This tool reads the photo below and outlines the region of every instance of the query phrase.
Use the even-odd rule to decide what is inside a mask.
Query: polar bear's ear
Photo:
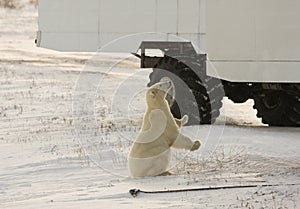
[[[150,92],[150,96],[154,98],[156,94],[155,95],[155,91],[151,90]]]

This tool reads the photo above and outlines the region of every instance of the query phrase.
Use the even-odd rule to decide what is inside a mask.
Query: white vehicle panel
[[[125,36],[141,33],[158,33],[154,39],[150,39],[154,36],[146,36],[143,41],[171,41],[180,39],[172,36],[181,36],[188,39],[187,41],[193,40],[196,48],[200,48],[200,40],[202,40],[199,27],[200,27],[199,12],[200,8],[200,0],[97,0],[85,1],[83,0],[40,0],[39,5],[39,30],[38,45],[42,47],[63,51],[96,51],[100,48],[115,40]],[[113,52],[136,52],[141,43],[134,41],[132,43],[124,44],[120,47],[115,48],[109,47]],[[158,40],[157,36],[164,39]]]
[[[105,0],[100,2],[100,10],[99,14],[100,18],[100,23],[99,27],[101,32],[108,33],[126,33],[124,34],[133,33],[137,33],[142,31],[145,32],[155,32],[155,10],[156,6],[154,0],[128,0],[124,1],[116,0]]]
[[[236,61],[237,62],[216,61],[213,62],[208,62],[207,69],[209,74],[214,77],[221,78],[224,80],[235,82],[263,82],[270,83],[274,82],[283,83],[299,83],[300,79],[300,62],[271,62],[273,61],[267,62],[242,62]]]
[[[283,1],[279,0],[228,0],[224,1],[218,0],[208,0],[206,3],[206,39],[208,57],[211,63],[208,66],[208,74],[212,76],[217,77],[231,81],[280,82],[299,82],[300,80],[300,13],[300,1],[296,0]]]
[[[200,31],[200,1],[198,0],[179,0],[178,3],[179,10],[178,11],[178,32],[179,34],[183,34],[189,32],[189,33],[198,34]]]
[[[157,16],[156,21],[157,27],[157,31],[164,33],[168,33],[175,34],[177,33],[177,26],[178,28],[177,21],[177,16],[178,6],[175,2],[174,4],[174,0],[161,0],[157,1]]]
[[[203,52],[207,53],[210,63],[207,67],[207,75],[231,81],[242,82],[299,82],[300,56],[300,0],[294,0],[285,1],[279,0],[175,0],[91,0],[87,1],[81,0],[39,0],[39,29],[37,41],[37,45],[46,48],[62,51],[96,51],[102,47],[105,51],[118,52],[136,52],[142,41],[191,41],[198,53]]]

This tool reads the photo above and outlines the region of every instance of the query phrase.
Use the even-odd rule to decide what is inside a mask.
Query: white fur
[[[180,133],[180,128],[188,122],[188,116],[185,115],[182,119],[177,119],[173,118],[166,100],[165,99],[166,93],[171,85],[167,82],[159,82],[148,89],[146,96],[147,100],[147,110],[144,117],[142,127],[140,132],[132,146],[129,154],[128,163],[129,169],[132,176],[135,177],[156,176],[165,173],[168,169],[171,158],[171,147],[193,151],[198,149],[200,146],[200,141],[193,142],[190,138],[185,136]]]
[[[156,156],[151,157],[147,158],[137,158],[129,157],[129,169],[132,176],[136,178],[138,177],[151,176],[155,176],[161,174],[167,170],[169,166],[169,163],[171,159],[171,153],[170,149],[167,149],[166,151]]]
[[[149,119],[151,126],[149,130],[143,131],[141,130],[135,142],[144,143],[148,143],[152,142],[160,137],[164,132],[166,128],[167,123],[167,119],[163,111],[159,109],[154,109],[149,115]]]

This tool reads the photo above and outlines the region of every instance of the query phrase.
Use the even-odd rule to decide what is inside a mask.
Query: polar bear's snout
[[[159,87],[157,88],[166,92],[172,87],[172,82],[170,80],[167,80],[159,82],[157,87]]]
[[[171,81],[166,81],[166,87],[168,91],[172,86],[172,85]]]

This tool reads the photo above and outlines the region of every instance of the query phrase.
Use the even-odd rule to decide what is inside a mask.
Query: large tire
[[[179,118],[186,114],[189,116],[189,121],[188,125],[203,124],[209,124],[214,123],[217,117],[219,116],[222,105],[221,101],[224,95],[223,88],[221,81],[217,79],[206,76],[203,68],[204,63],[194,58],[181,57],[179,58],[163,57],[154,68],[152,73],[150,75],[150,81],[147,86],[150,86],[158,82],[163,79],[170,79],[172,82],[175,90],[175,97],[173,102],[172,98],[174,95],[168,96],[171,111],[174,117]]]
[[[254,99],[255,103],[254,108],[257,109],[257,117],[262,118],[262,122],[271,126],[279,126],[300,127],[300,98],[294,95],[290,95],[283,91],[273,90],[275,91],[269,91],[259,95],[254,95]]]

